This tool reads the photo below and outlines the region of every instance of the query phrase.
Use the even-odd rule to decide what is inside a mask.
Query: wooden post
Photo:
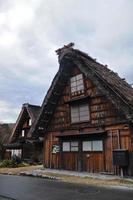
[[[120,135],[120,130],[118,128],[117,132],[118,142],[118,149],[122,149],[121,148]]]
[[[52,168],[52,132],[50,135],[50,150],[49,148],[50,154],[50,168]]]
[[[83,164],[82,151],[82,141],[80,139],[78,143],[79,147],[78,158],[78,171],[80,171],[80,173],[83,169]]]
[[[62,141],[63,140],[59,139],[60,151],[59,165],[59,169],[63,169],[63,158],[62,145]]]
[[[123,168],[121,166],[120,169],[120,175],[122,179],[124,176]]]

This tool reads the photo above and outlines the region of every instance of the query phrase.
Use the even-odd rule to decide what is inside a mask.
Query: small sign
[[[58,145],[53,145],[52,148],[52,153],[54,153],[54,154],[59,152],[60,150],[60,146]]]

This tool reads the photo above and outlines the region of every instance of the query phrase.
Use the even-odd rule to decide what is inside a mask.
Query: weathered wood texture
[[[132,148],[131,141],[131,129],[128,124],[124,123],[125,117],[123,113],[110,102],[110,100],[106,98],[104,94],[96,88],[92,81],[84,77],[85,90],[81,92],[76,92],[73,94],[71,94],[70,89],[70,82],[68,81],[65,87],[56,107],[50,123],[46,137],[44,140],[44,166],[52,168],[62,168],[68,170],[79,170],[79,161],[83,171],[92,172],[106,172],[119,174],[120,170],[119,167],[113,166],[112,153],[114,149],[128,149],[130,152]],[[73,139],[70,135],[75,135],[75,140],[79,141],[79,138],[76,139],[76,136],[79,136],[82,132],[87,135],[82,138],[80,135],[80,141],[90,139],[89,133],[94,132],[94,136],[91,133],[91,139],[103,139],[103,152],[72,152],[52,153],[52,145],[61,145],[57,136],[62,136],[69,135],[69,140],[72,141]],[[83,101],[88,102],[90,111],[90,121],[81,123],[71,123],[71,119],[70,106],[74,99]],[[106,130],[106,136],[102,137],[98,135],[95,135],[96,132],[102,130]],[[75,67],[71,74],[73,76],[82,73]]]
[[[55,145],[60,145],[59,139],[55,136],[62,134],[63,133],[57,132],[52,132],[48,134],[44,141],[44,165],[45,167],[56,168],[60,168],[70,170],[74,170],[78,171],[78,165],[79,159],[82,159],[82,169],[83,171],[92,172],[107,172],[112,173],[119,174],[120,172],[118,167],[114,167],[112,163],[113,163],[112,158],[112,151],[116,149],[127,149],[131,152],[131,141],[129,131],[129,129],[121,129],[123,128],[120,124],[119,126],[108,128],[106,137],[103,138],[104,150],[101,152],[89,152],[91,151],[85,152],[81,152],[81,156],[80,157],[79,152],[62,152],[62,160],[61,157],[61,153],[52,153],[52,146]],[[68,140],[72,141],[71,134]],[[91,139],[96,138],[98,137],[91,136]],[[85,139],[89,138],[88,134]],[[77,142],[79,139],[78,139],[74,138]],[[83,139],[80,139],[82,141],[84,141],[84,137]],[[119,137],[118,135],[119,132]]]
[[[86,96],[87,98],[88,96],[88,101],[90,109],[90,120],[89,122],[80,124],[80,128],[81,127],[83,127],[91,125],[96,126],[107,125],[120,122],[125,119],[124,115],[116,108],[113,105],[102,93],[101,91],[97,91],[99,90],[93,85],[92,81],[89,80],[84,77],[85,90],[84,93],[76,92],[71,96],[70,88],[70,84],[69,80],[65,88],[56,108],[49,127],[49,130],[56,130],[72,128],[77,128],[79,125],[77,124],[71,124],[70,114],[70,104],[69,106],[71,100],[77,98],[82,98],[82,102]],[[77,68],[74,68],[74,70],[71,75],[72,76],[81,73]]]

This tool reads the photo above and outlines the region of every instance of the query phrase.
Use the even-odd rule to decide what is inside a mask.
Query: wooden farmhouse
[[[13,155],[19,156],[22,160],[33,161],[41,161],[42,159],[42,146],[43,146],[42,142],[38,140],[34,140],[29,132],[36,119],[38,115],[40,110],[40,106],[33,105],[26,103],[28,104],[23,104],[22,108],[17,120],[10,138],[9,143],[10,144],[6,145],[6,151],[11,152],[11,156],[15,156]]]
[[[50,168],[91,172],[103,172],[116,174],[120,174],[120,170],[123,169],[125,175],[133,175],[133,89],[125,80],[120,78],[117,73],[115,73],[106,66],[99,63],[94,59],[81,51],[73,48],[73,44],[71,43],[56,51],[59,61],[59,69],[53,80],[51,85],[43,102],[41,110],[35,122],[30,131],[35,139],[38,135],[44,137],[43,161],[44,167]],[[17,135],[13,133],[14,137],[15,139]]]

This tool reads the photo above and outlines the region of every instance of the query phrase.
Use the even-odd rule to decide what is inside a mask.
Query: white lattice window
[[[25,137],[25,130],[22,130],[22,137]]]
[[[96,140],[92,141],[83,141],[82,144],[82,150],[85,151],[103,151],[103,141],[101,140]]]
[[[78,143],[79,142],[75,141],[70,143],[71,151],[78,151]]]
[[[71,93],[73,93],[79,91],[83,91],[84,89],[83,75],[82,74],[78,74],[78,75],[71,77]]]
[[[103,151],[103,141],[101,140],[95,140],[97,141],[92,141],[93,145],[92,143],[93,151]]]
[[[29,119],[29,126],[33,125],[32,124],[32,121],[33,120]]]
[[[92,151],[92,148],[91,143],[92,145],[91,141],[83,141],[82,143],[82,147],[83,151]]]
[[[86,121],[89,121],[90,117],[89,109],[89,105],[86,103],[82,104],[78,104],[74,105],[71,106],[71,122],[74,123]]]
[[[15,150],[11,150],[11,154],[12,158],[13,156],[17,156],[21,158],[22,152],[22,150],[20,149],[13,149]]]
[[[62,150],[65,152],[77,152],[79,150],[78,141],[71,141],[67,142],[63,142],[62,146]]]
[[[70,150],[70,142],[63,142],[62,149],[64,151],[65,151],[69,152]]]

